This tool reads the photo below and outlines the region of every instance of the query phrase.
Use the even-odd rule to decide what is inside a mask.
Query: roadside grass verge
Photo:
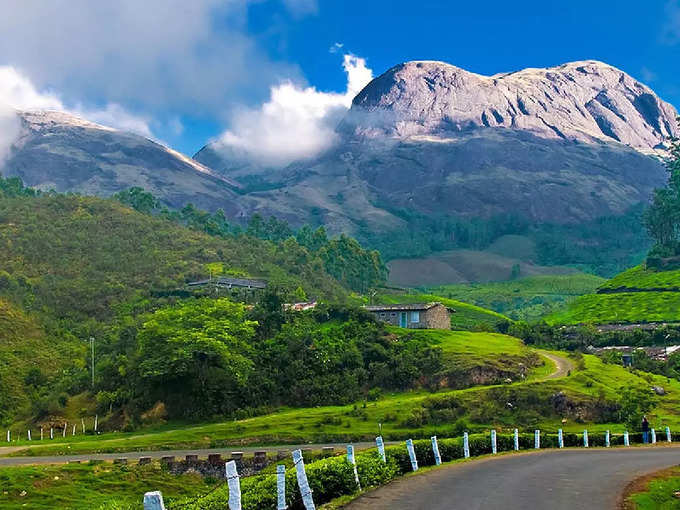
[[[150,490],[161,490],[167,503],[198,493],[206,492],[216,485],[216,480],[196,474],[175,475],[155,464],[139,466],[121,466],[104,463],[89,463],[87,464],[71,464],[56,466],[39,466],[0,468],[0,510],[7,510],[19,508],[46,509],[90,510],[104,504],[109,504],[113,501],[120,505],[135,504],[134,508],[139,508],[144,493]]]
[[[628,487],[624,495],[623,508],[626,510],[642,510],[675,509],[680,508],[680,500],[674,495],[680,488],[680,466],[676,466],[641,478],[632,482]]]

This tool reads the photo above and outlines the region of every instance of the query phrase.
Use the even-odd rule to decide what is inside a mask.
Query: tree
[[[138,211],[146,214],[150,214],[160,207],[160,202],[150,193],[139,187],[131,187],[131,188],[124,190],[113,195],[113,198],[126,205]]]
[[[206,416],[231,412],[240,406],[248,377],[253,369],[249,341],[253,336],[256,323],[246,320],[244,305],[224,299],[206,299],[188,301],[154,312],[144,324],[139,334],[138,371],[138,388],[147,398],[147,405],[157,401],[164,401],[171,415],[187,417]]]

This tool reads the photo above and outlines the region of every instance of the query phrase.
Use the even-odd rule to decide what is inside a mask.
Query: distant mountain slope
[[[408,229],[408,216],[488,218],[497,215],[517,215],[537,223],[577,223],[608,215],[620,215],[636,203],[648,200],[652,189],[662,183],[666,175],[658,157],[669,135],[678,135],[674,108],[657,97],[652,90],[625,73],[599,61],[574,62],[550,69],[533,69],[491,76],[480,76],[442,62],[409,62],[396,66],[369,83],[355,98],[351,109],[338,129],[342,141],[332,150],[311,161],[294,163],[279,172],[253,169],[252,174],[270,181],[271,186],[251,195],[257,209],[300,221],[317,221],[331,225],[331,230],[376,231]],[[194,156],[241,180],[249,176],[241,158],[227,153],[220,162],[216,148],[209,146]]]
[[[222,207],[230,217],[243,215],[241,201],[233,190],[238,188],[238,184],[213,172],[203,165],[171,149],[141,136],[117,130],[86,121],[68,113],[49,111],[18,111],[23,130],[4,165],[0,161],[0,175],[21,177],[25,184],[34,187],[59,191],[73,191],[85,194],[107,196],[133,186],[139,186],[151,192],[170,206],[182,207],[189,201],[202,208],[214,210]]]

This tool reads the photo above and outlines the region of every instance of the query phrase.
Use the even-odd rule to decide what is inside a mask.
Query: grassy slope
[[[658,473],[647,483],[644,491],[633,494],[626,500],[634,505],[632,508],[639,510],[675,509],[680,508],[680,501],[674,495],[680,486],[680,467],[674,467]]]
[[[599,287],[601,293],[585,295],[575,300],[565,309],[552,314],[546,319],[551,324],[601,323],[667,322],[680,321],[680,291],[680,271],[657,271],[637,266],[616,276]]]
[[[202,492],[207,492],[212,486],[201,476],[197,474],[174,475],[154,464],[145,466],[120,467],[109,464],[70,464],[59,466],[43,466],[0,468],[0,488],[3,492],[0,502],[0,510],[7,510],[19,508],[43,509],[90,510],[113,500],[121,504],[135,503],[139,505],[143,494],[150,490],[161,490],[166,503]]]
[[[105,434],[96,439],[86,436],[70,438],[64,443],[45,445],[31,444],[31,454],[59,454],[101,451],[123,451],[131,449],[152,449],[194,447],[212,447],[245,444],[280,444],[286,442],[369,440],[377,433],[377,423],[382,423],[385,438],[402,439],[407,436],[426,437],[436,432],[442,436],[455,434],[452,423],[436,426],[429,425],[413,426],[405,423],[406,418],[428,401],[433,395],[453,397],[460,402],[473,428],[483,428],[491,426],[512,428],[515,424],[512,413],[499,404],[500,411],[497,419],[488,421],[472,420],[480,406],[488,404],[494,397],[493,390],[504,389],[538,395],[546,398],[561,391],[578,400],[594,400],[601,396],[614,400],[618,400],[622,388],[658,384],[666,389],[667,395],[659,398],[657,407],[649,414],[653,426],[660,428],[668,424],[674,430],[680,429],[680,382],[646,374],[636,375],[619,366],[605,364],[595,356],[585,356],[585,369],[573,372],[569,377],[547,380],[534,376],[524,382],[495,386],[481,386],[460,390],[444,390],[434,393],[423,391],[390,394],[365,405],[330,406],[302,409],[282,409],[269,415],[234,421],[179,428],[176,424],[132,434]],[[442,347],[451,355],[461,355],[471,349],[483,357],[486,346],[496,344],[487,350],[488,356],[495,357],[496,348],[510,352],[520,352],[523,348],[516,339],[482,333],[452,333],[451,341]],[[549,431],[561,427],[569,431],[582,431],[584,424],[571,421],[563,425],[558,417],[540,419],[535,425]],[[624,425],[600,423],[587,425],[593,431],[609,429],[620,432],[624,430]],[[548,375],[541,367],[539,371],[543,378]]]
[[[28,404],[27,388],[24,381],[25,377],[31,368],[39,368],[46,377],[52,374],[61,366],[65,366],[66,361],[75,354],[71,349],[65,350],[47,339],[42,329],[33,319],[5,300],[0,297],[0,398],[1,408],[17,409]]]
[[[440,286],[427,289],[433,294],[474,303],[475,305],[501,313],[515,320],[536,320],[564,306],[579,296],[591,293],[606,281],[602,277],[581,273],[566,275],[534,276],[510,281]]]
[[[456,313],[452,314],[451,321],[453,329],[468,329],[481,324],[492,326],[503,320],[508,320],[508,318],[498,313],[474,305],[432,294],[394,292],[396,293],[383,293],[374,297],[374,304],[424,303],[437,301],[456,310]]]

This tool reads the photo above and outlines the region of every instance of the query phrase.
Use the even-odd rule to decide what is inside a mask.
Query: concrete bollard
[[[54,438],[53,431],[53,427],[50,427],[50,440],[53,440]]]
[[[671,432],[669,427],[667,425],[665,429],[666,433],[666,437],[668,443],[672,442]]]
[[[589,446],[588,435],[588,431],[586,430],[584,430],[583,435],[583,446],[586,448],[590,447]]]
[[[353,444],[352,446],[350,443],[347,447],[347,458],[348,462],[352,465],[354,474],[355,482],[359,490],[361,490],[361,487],[357,470]]]
[[[122,458],[118,458],[114,459],[113,463],[115,464],[124,465],[128,463],[128,459],[124,457],[120,457]]]
[[[469,439],[469,437],[468,432],[464,432],[463,439],[463,448],[464,458],[470,458]]]
[[[218,454],[209,454],[208,457],[208,462],[214,464],[222,464],[223,460],[221,454],[216,453]]]
[[[197,463],[198,461],[198,455],[194,454],[189,454],[185,456],[185,461],[188,462],[193,463]]]
[[[433,453],[435,461],[435,465],[439,466],[440,464],[441,466],[441,458],[440,451],[439,451],[437,438],[436,436],[432,436],[431,438]]]
[[[564,448],[564,442],[563,431],[562,429],[558,429],[558,447],[561,448],[559,449]]]
[[[514,449],[515,451],[519,451],[519,437],[518,430],[516,427],[514,430],[513,437]]]
[[[605,445],[608,449],[611,445],[610,438],[610,432],[611,431],[607,430],[605,436]]]
[[[628,431],[625,431],[624,434],[624,446],[628,447],[629,446],[630,446],[629,440],[629,436]]]
[[[31,436],[31,432],[30,428],[27,432],[27,437],[29,442],[30,441],[32,440]]]
[[[228,506],[230,510],[241,510],[241,497],[240,480],[235,461],[232,460],[226,463],[225,470],[226,468],[226,476],[229,492]]]
[[[315,507],[312,496],[312,491],[309,485],[305,469],[303,457],[301,450],[294,450],[292,453],[294,465],[295,465],[298,485],[305,510],[315,510]]]
[[[538,430],[535,430],[535,449],[540,449],[540,430],[536,429]]]
[[[383,462],[386,463],[386,457],[383,438],[381,436],[377,436],[379,437],[376,437],[376,444],[378,451],[379,454]]]
[[[40,440],[43,440],[43,429],[44,428],[40,427]]]
[[[657,441],[655,429],[653,427],[651,430],[651,442],[652,444],[656,444]]]
[[[76,434],[76,424],[73,424],[72,429],[72,436],[75,436]]]
[[[160,491],[154,491],[145,493],[143,501],[143,506],[144,510],[166,510],[164,504],[162,495]]]
[[[497,454],[497,443],[496,430],[491,430],[491,451],[493,455]]]
[[[7,441],[8,443],[11,442],[11,434],[10,430],[7,430]]]
[[[285,475],[286,469],[286,465],[277,465],[277,510],[285,510],[288,508],[286,502]]]
[[[64,438],[66,437],[67,425],[69,424],[65,423],[62,431],[62,437]]]
[[[406,446],[409,456],[411,463],[412,468],[413,472],[418,470],[418,465],[416,456],[412,439],[408,439],[406,442]]]
[[[138,460],[138,464],[141,465],[146,465],[151,464],[152,460],[152,458],[147,456],[143,457],[140,457]]]

